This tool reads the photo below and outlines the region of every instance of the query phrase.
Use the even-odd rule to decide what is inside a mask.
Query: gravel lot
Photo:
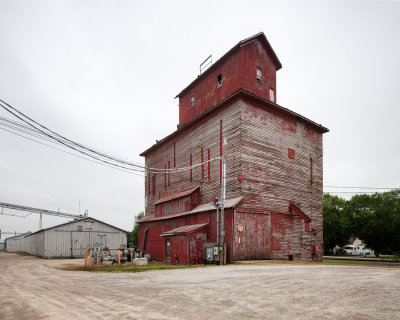
[[[0,252],[0,319],[178,319],[361,319],[400,319],[400,268],[390,268],[314,265],[237,265],[192,269],[154,271],[141,273],[95,273],[57,270],[51,266],[69,263],[82,263],[82,260],[44,260],[33,257]]]

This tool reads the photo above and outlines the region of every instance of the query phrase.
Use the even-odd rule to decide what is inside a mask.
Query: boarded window
[[[273,102],[275,102],[275,98],[274,89],[270,88],[270,100]]]
[[[195,102],[195,98],[193,94],[190,99],[190,108],[192,108],[193,107]]]
[[[257,68],[257,75],[256,79],[258,83],[262,83],[262,70],[259,68]]]

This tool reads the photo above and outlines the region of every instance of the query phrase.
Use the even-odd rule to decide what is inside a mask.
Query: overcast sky
[[[178,121],[178,101],[173,98],[198,75],[199,65],[210,53],[215,61],[241,40],[263,30],[283,65],[277,74],[277,103],[329,128],[330,132],[324,135],[324,185],[333,186],[399,187],[400,147],[399,143],[400,59],[400,1],[197,1],[42,1],[0,0],[0,97],[42,124],[74,140],[118,156],[143,163],[139,153],[176,129]],[[87,209],[90,216],[131,231],[134,216],[144,208],[144,178],[98,165],[49,148],[0,130],[0,201],[74,213]],[[38,229],[38,215],[33,214],[25,219],[0,215],[0,228],[4,231],[34,231]],[[66,219],[44,216],[42,224],[46,227],[66,221]],[[325,189],[325,191],[353,191],[348,189]],[[12,117],[1,110],[0,116]]]

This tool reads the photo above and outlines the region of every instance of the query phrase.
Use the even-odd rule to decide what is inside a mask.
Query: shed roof
[[[199,189],[199,186],[193,188],[191,188],[177,193],[168,195],[161,198],[156,202],[155,201],[155,205],[165,202],[180,198],[189,195],[198,189]]]
[[[111,227],[119,230],[126,233],[128,232],[124,230],[109,224],[97,219],[90,217],[84,217],[80,219],[75,219],[72,221],[68,221],[68,222],[57,225],[43,229],[37,231],[29,234],[25,235],[26,237],[41,232],[55,228],[73,223],[78,222],[82,222],[90,220],[93,220],[102,223]]]
[[[202,223],[204,224],[200,224],[188,225],[176,228],[165,232],[160,235],[163,236],[168,236],[183,235],[187,235],[199,230],[204,229],[202,228],[208,227],[208,223]]]
[[[180,134],[201,120],[217,110],[227,105],[230,101],[241,98],[246,98],[251,99],[263,107],[271,109],[289,116],[299,120],[309,125],[323,133],[329,132],[329,129],[287,108],[281,106],[269,100],[260,97],[246,90],[242,89],[239,89],[231,95],[218,103],[178,129],[162,139],[152,146],[140,154],[140,156],[146,156],[146,155],[174,137]]]
[[[190,213],[194,213],[208,211],[214,210],[216,209],[212,201],[209,203],[203,204],[196,207],[192,210],[191,209]],[[241,197],[229,199],[225,200],[224,207],[225,208],[233,208],[237,206],[243,199],[244,198],[242,195]]]
[[[5,240],[21,237],[26,237],[24,236],[28,235],[32,233],[29,231],[28,232],[12,236],[13,237],[9,237],[5,239]]]
[[[260,32],[248,38],[242,40],[227,52],[219,59],[193,81],[174,98],[180,97],[207,75],[214,69],[223,62],[231,55],[237,50],[245,44],[257,39],[264,45],[266,49],[274,63],[277,71],[282,68],[282,65],[273,49],[268,40],[263,32]]]
[[[211,202],[195,207],[193,210],[172,215],[157,217],[154,215],[148,215],[138,220],[138,223],[142,223],[147,222],[165,220],[172,219],[197,213],[211,211],[216,209],[213,204],[213,202]],[[224,208],[227,209],[233,208],[237,206],[244,198],[245,197],[237,197],[239,198],[234,198],[225,200],[225,203]]]

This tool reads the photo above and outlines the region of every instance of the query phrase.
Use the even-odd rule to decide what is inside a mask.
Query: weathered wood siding
[[[159,148],[147,155],[145,161],[146,167],[163,168],[170,162],[171,168],[189,167],[191,154],[193,166],[202,162],[202,149],[204,162],[208,159],[208,150],[210,150],[210,158],[220,157],[221,152],[221,145],[220,132],[222,119],[222,135],[228,143],[222,150],[226,156],[227,180],[227,198],[238,197],[240,192],[237,178],[240,173],[240,163],[238,142],[240,141],[240,130],[242,103],[238,101],[227,108],[210,116],[173,139],[163,144]],[[146,208],[146,215],[155,213],[154,203],[163,196],[179,192],[200,185],[201,193],[201,204],[211,202],[212,195],[220,199],[221,191],[220,183],[221,179],[221,166],[220,159],[201,166],[192,169],[192,182],[190,178],[190,170],[168,174],[147,172],[145,180]]]
[[[307,259],[322,260],[321,251],[316,255],[311,254],[313,246],[322,247],[322,134],[299,120],[258,105],[250,101],[245,101],[242,106],[241,138],[240,143],[241,149],[240,154],[241,174],[238,189],[245,198],[241,208],[256,214],[270,215],[269,218],[256,218],[262,226],[251,227],[259,239],[253,239],[250,247],[258,244],[259,250],[255,255],[249,248],[250,255],[260,258],[265,257],[286,259],[291,255],[296,259]],[[310,232],[305,231],[304,220],[288,209],[290,201],[294,202],[311,220]],[[242,242],[238,247],[238,257],[243,257],[242,248],[247,244]],[[239,214],[237,220],[246,220]]]

